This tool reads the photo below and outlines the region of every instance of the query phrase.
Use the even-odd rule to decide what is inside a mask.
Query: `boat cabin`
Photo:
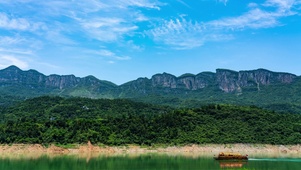
[[[234,152],[221,152],[217,155],[219,156],[215,156],[214,159],[219,160],[246,160],[248,159],[248,155],[241,155],[240,153]]]

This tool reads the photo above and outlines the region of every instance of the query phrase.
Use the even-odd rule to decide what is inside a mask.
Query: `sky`
[[[301,76],[301,0],[151,0],[0,0],[0,70],[14,64],[23,70],[34,69],[46,75],[54,74],[63,75],[68,75],[72,74],[78,77],[92,75],[101,80],[107,80],[119,85],[141,77],[151,78],[154,74],[166,72],[178,76],[187,73],[197,74],[204,71],[216,72],[217,67],[236,71],[263,68],[278,72],[288,72]]]

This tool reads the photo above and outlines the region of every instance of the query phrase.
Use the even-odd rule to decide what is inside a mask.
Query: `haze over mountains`
[[[211,72],[202,72],[196,75],[190,74],[184,74],[178,77],[167,73],[153,75],[150,79],[146,78],[139,78],[121,85],[117,85],[108,81],[100,80],[92,76],[80,78],[73,75],[51,75],[47,76],[34,70],[24,71],[15,66],[11,66],[0,71],[0,92],[2,96],[13,96],[20,98],[28,98],[46,95],[72,96],[94,98],[130,98],[135,100],[158,104],[165,104],[175,106],[193,107],[208,103],[221,103],[247,105],[255,105],[269,108],[280,107],[275,110],[297,112],[299,111],[301,100],[301,77],[290,73],[273,72],[265,69],[261,69],[246,71],[235,71],[224,69],[217,69],[215,73]],[[2,97],[1,101],[7,100]]]

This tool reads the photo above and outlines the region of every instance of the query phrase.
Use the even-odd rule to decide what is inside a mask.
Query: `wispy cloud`
[[[113,2],[111,1],[103,1],[103,8],[98,11],[102,13],[97,15],[92,14],[88,17],[79,13],[75,14],[75,18],[83,29],[90,37],[98,40],[102,42],[108,42],[121,41],[127,36],[133,35],[139,28],[138,24],[141,22],[145,22],[150,19],[138,10],[141,9],[149,9],[160,10],[160,5],[165,5],[155,0],[130,0],[126,1],[122,0],[117,0]]]
[[[196,22],[188,21],[184,18],[182,17],[178,19],[165,20],[160,26],[159,26],[151,30],[146,32],[146,34],[153,38],[155,41],[163,43],[168,45],[175,49],[190,49],[202,45],[204,40],[204,37],[202,37],[202,33],[204,29],[203,25],[201,24]]]
[[[249,3],[247,11],[241,15],[221,18],[214,20],[202,22],[199,18],[190,19],[189,16],[178,15],[167,18],[153,17],[149,17],[145,11],[161,12],[167,4],[159,1],[161,0],[105,0],[101,1],[97,0],[78,0],[74,1],[58,0],[47,1],[33,0],[2,0],[0,3],[12,9],[20,9],[11,13],[7,12],[0,12],[0,29],[10,30],[18,32],[29,31],[36,36],[31,36],[32,43],[41,39],[45,42],[55,44],[61,44],[69,46],[83,45],[80,39],[96,42],[100,46],[114,45],[123,48],[126,46],[135,50],[139,50],[143,49],[143,45],[136,45],[135,39],[130,38],[139,35],[146,36],[152,39],[156,44],[178,50],[192,49],[201,46],[209,41],[219,41],[232,39],[234,33],[238,30],[268,28],[282,25],[280,18],[288,16],[295,15],[301,4],[301,0],[266,0],[261,3]],[[28,42],[26,36],[15,39],[3,35],[0,44],[20,44],[20,42]],[[110,57],[115,60],[124,60],[130,58],[117,55],[118,51],[110,50],[98,52],[105,56]],[[209,1],[230,5],[229,0],[211,0]],[[188,7],[190,6],[184,0],[176,0],[176,3],[180,3]],[[20,8],[27,8],[24,13]],[[142,29],[141,25],[145,26]]]
[[[10,45],[14,45],[19,44],[26,41],[25,38],[17,37],[4,36],[0,36],[0,46]]]
[[[17,34],[18,35],[6,36],[0,36],[0,52],[4,52],[8,54],[16,54],[29,55],[33,55],[34,53],[34,51],[41,49],[42,46],[40,40],[38,40],[32,37],[25,36],[21,36],[22,34],[21,35]]]
[[[74,45],[79,44],[75,41],[74,41],[71,39],[67,37],[62,33],[58,30],[52,30],[48,31],[45,35],[45,37],[48,41],[53,43],[57,45],[59,44],[62,45]]]
[[[262,5],[266,6],[270,6],[279,8],[281,10],[290,10],[292,7],[297,1],[293,0],[268,0]]]
[[[160,10],[160,5],[163,5],[163,3],[158,2],[160,1],[152,0],[125,0],[127,1],[123,0],[118,0],[114,1],[115,6],[122,8],[125,8],[133,6],[135,7],[148,8]]]
[[[120,0],[112,1],[106,0],[101,2],[96,0],[80,0],[76,2],[76,8],[72,8],[65,10],[66,7],[73,6],[74,3],[65,4],[63,9],[68,17],[73,19],[81,25],[86,32],[92,33],[92,36],[100,35],[100,37],[97,36],[93,38],[97,38],[99,40],[107,41],[116,40],[116,38],[125,35],[130,32],[137,29],[136,23],[146,21],[149,19],[139,12],[139,8],[144,8],[151,9],[160,10],[160,5],[165,5],[155,0],[126,0],[128,1]],[[108,35],[108,38],[103,37],[104,33]],[[58,6],[53,4],[50,6]]]
[[[151,37],[155,41],[159,43],[167,45],[174,49],[181,50],[189,49],[201,46],[205,43],[209,41],[217,41],[233,39],[233,34],[236,30],[255,29],[268,28],[272,27],[281,26],[282,24],[279,20],[280,18],[289,16],[297,14],[292,9],[300,4],[300,0],[268,0],[261,4],[251,3],[247,6],[251,9],[240,16],[232,17],[221,18],[221,19],[204,22],[199,22],[195,21],[187,20],[182,16],[177,19],[164,20],[160,23],[154,28],[146,32],[147,35]],[[219,2],[227,3],[227,0],[219,0]]]
[[[130,40],[126,42],[126,47],[130,47],[128,48],[132,49],[136,51],[140,51],[144,50],[144,47],[140,45],[136,45],[133,40]]]
[[[16,54],[29,55],[33,55],[33,52],[31,50],[27,49],[23,50],[25,49],[11,48],[4,49],[6,48],[4,48],[0,48],[0,51],[3,55],[3,53],[10,54]]]
[[[93,37],[100,41],[106,41],[104,42],[111,41],[115,41],[117,40],[126,34],[135,30],[138,28],[136,25],[130,24],[126,22],[127,21],[120,18],[95,18],[93,19],[89,19],[82,21],[81,25],[82,25],[85,30],[85,32],[88,32]]]
[[[252,3],[248,5],[251,9],[247,12],[241,16],[225,18],[218,20],[212,21],[206,24],[216,29],[247,29],[252,28],[250,29],[266,28],[278,26],[282,25],[279,21],[280,18],[292,15],[293,15],[297,14],[291,10],[296,3],[298,1],[292,0],[268,0],[260,6],[257,4]],[[275,9],[273,10],[269,9],[265,9],[265,7],[274,7]]]
[[[1,52],[13,56],[18,52],[22,52],[24,48],[33,49],[32,53],[37,53],[43,51],[47,51],[45,47],[51,46],[59,50],[70,47],[80,47],[85,50],[90,47],[84,43],[88,42],[94,45],[106,47],[109,44],[113,44],[116,48],[107,53],[100,51],[98,55],[109,58],[113,61],[124,60],[130,60],[129,56],[118,55],[118,49],[127,48],[134,50],[143,50],[142,46],[137,46],[131,37],[138,34],[139,24],[146,22],[151,19],[144,15],[143,10],[152,10],[157,11],[161,10],[161,6],[166,5],[158,0],[118,0],[114,1],[106,0],[101,1],[97,0],[78,0],[74,1],[58,0],[45,1],[35,0],[1,0],[0,4],[9,9],[0,13],[0,29],[4,29],[10,31],[10,35],[20,35],[18,39],[0,34],[0,45],[10,50]],[[22,33],[30,30],[30,33]]]
[[[188,4],[181,0],[175,0],[178,2],[189,8],[191,8]]]
[[[147,21],[148,17],[144,16],[140,11],[140,9],[145,9],[160,10],[160,6],[165,5],[157,0],[126,0],[128,1],[120,0],[112,1],[106,0],[102,1],[96,0],[80,0],[74,1],[54,0],[50,1],[28,0],[16,0],[14,1],[1,1],[0,3],[5,4],[11,8],[20,9],[20,10],[15,10],[19,16],[23,16],[35,14],[37,15],[31,18],[31,20],[10,16],[4,13],[0,13],[0,28],[23,30],[35,30],[48,27],[49,33],[70,32],[70,27],[72,27],[72,31],[76,30],[76,33],[80,32],[86,34],[91,38],[103,42],[109,42],[122,40],[126,36],[133,33],[138,27],[137,23]],[[22,13],[20,8],[22,6],[26,9],[27,13]],[[67,25],[60,21],[68,19]],[[37,16],[41,16],[42,20]],[[48,34],[46,30],[45,34]]]
[[[128,60],[132,59],[128,56],[120,56],[109,50],[103,49],[101,50],[100,50],[96,52],[94,52],[100,56],[105,57],[110,59],[110,62],[112,59],[117,60]]]
[[[28,64],[27,62],[20,59],[14,56],[6,55],[1,55],[0,53],[0,67],[3,68],[7,67],[11,65],[14,65],[20,67],[22,69],[26,69],[28,68]]]
[[[252,2],[248,4],[248,7],[251,8],[257,8],[259,6],[257,5],[259,4]]]
[[[0,28],[8,29],[26,31],[35,31],[41,29],[45,29],[45,25],[44,24],[40,22],[36,23],[35,22],[31,22],[24,18],[14,18],[9,16],[4,13],[0,13]]]
[[[256,28],[264,28],[273,27],[280,24],[279,23],[277,19],[278,15],[279,14],[261,10],[257,8],[253,9],[245,14],[237,17],[226,18],[209,22],[206,24],[212,28],[217,29],[237,29]]]
[[[233,37],[231,34],[227,35],[217,32],[213,31],[204,23],[200,23],[186,20],[184,17],[179,17],[181,18],[165,21],[159,26],[151,30],[146,32],[146,34],[153,38],[157,42],[165,44],[176,50],[186,50],[201,46],[206,42],[211,41],[219,41],[232,39]]]

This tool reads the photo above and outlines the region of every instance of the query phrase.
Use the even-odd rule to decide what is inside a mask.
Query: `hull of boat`
[[[215,160],[248,160],[248,157],[246,156],[217,156],[219,157],[214,157]]]

